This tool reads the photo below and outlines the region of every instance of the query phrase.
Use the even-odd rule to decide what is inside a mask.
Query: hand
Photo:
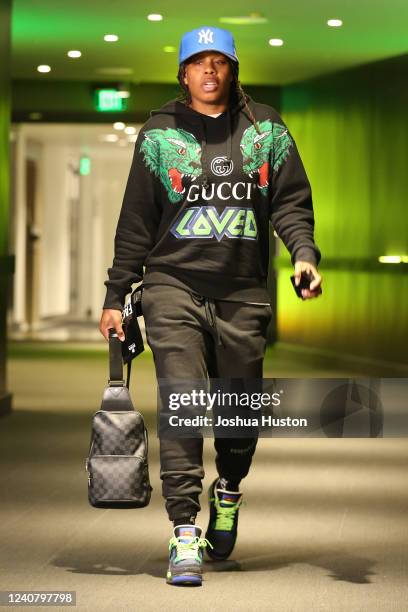
[[[109,341],[109,329],[113,327],[116,331],[120,340],[123,341],[125,340],[125,335],[123,331],[122,324],[122,311],[115,309],[103,309],[99,325],[99,329],[106,340]]]
[[[302,289],[302,295],[303,299],[308,299],[318,297],[322,292],[321,286],[322,278],[315,267],[311,263],[303,261],[298,261],[295,263],[294,270],[295,282],[296,286],[300,284],[301,273],[304,272],[311,274],[314,277],[309,286],[309,289]]]

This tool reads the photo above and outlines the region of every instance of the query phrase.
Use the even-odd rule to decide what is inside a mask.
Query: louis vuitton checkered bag
[[[109,329],[110,378],[104,392],[100,409],[93,415],[91,439],[88,458],[86,460],[86,469],[88,473],[88,498],[91,505],[98,508],[134,508],[147,506],[150,500],[152,488],[149,481],[148,458],[148,436],[141,413],[135,410],[129,393],[129,389],[122,377],[123,371],[121,343],[114,329]]]

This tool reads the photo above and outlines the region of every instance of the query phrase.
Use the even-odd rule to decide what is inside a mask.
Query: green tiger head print
[[[253,124],[245,130],[242,136],[240,147],[243,158],[243,171],[252,178],[255,172],[258,174],[258,187],[263,195],[267,195],[269,182],[270,167],[272,162],[272,170],[275,172],[288,156],[290,147],[293,143],[286,127],[276,123],[272,123],[270,119],[258,122],[260,129],[259,135]]]
[[[201,147],[194,136],[182,128],[175,129],[171,128],[161,129],[157,128],[146,131],[140,149],[144,156],[144,160],[148,168],[159,178],[166,189],[171,202],[176,203],[182,200],[186,188],[182,183],[185,176],[194,181],[201,173]]]

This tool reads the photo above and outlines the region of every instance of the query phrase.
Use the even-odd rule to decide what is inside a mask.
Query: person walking
[[[309,274],[309,287],[301,290],[304,300],[320,295],[322,279],[317,268],[322,255],[314,240],[314,216],[311,187],[292,135],[274,107],[256,102],[244,91],[239,81],[239,62],[232,33],[209,25],[185,33],[180,41],[178,78],[182,95],[152,112],[138,135],[116,230],[112,267],[107,269],[106,292],[99,329],[107,341],[110,327],[124,340],[120,314],[133,283],[143,282],[142,305],[147,341],[152,350],[157,380],[262,379],[267,328],[273,314],[267,286],[270,222],[290,253],[297,286],[303,274]],[[239,510],[244,496],[239,484],[248,475],[257,443],[258,435],[251,430],[251,437],[214,437],[216,476],[209,488],[210,519],[205,533],[196,523],[204,474],[202,436],[188,437],[160,436],[160,475],[167,514],[173,524],[166,581],[170,584],[201,584],[204,549],[212,560],[228,559],[237,540]]]

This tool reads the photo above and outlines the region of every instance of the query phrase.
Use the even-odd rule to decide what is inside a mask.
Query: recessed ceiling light
[[[67,55],[72,58],[77,58],[81,57],[82,53],[80,51],[76,50],[71,50],[69,51],[68,51]]]
[[[223,17],[219,18],[220,22],[229,24],[238,25],[253,25],[267,23],[268,19],[259,13],[250,13],[249,15],[243,16],[239,16]]]
[[[172,53],[176,51],[176,47],[169,45],[167,45],[163,47],[163,51],[167,53]]]
[[[327,21],[327,25],[331,27],[341,27],[343,24],[342,20],[338,19],[331,19]]]
[[[277,46],[282,46],[284,43],[282,39],[273,38],[269,40],[269,45],[279,47]]]
[[[113,125],[114,129],[119,130],[123,130],[125,127],[125,123],[121,122],[115,122]]]
[[[114,134],[108,134],[101,136],[100,139],[105,142],[117,142],[119,138],[118,135]]]
[[[160,14],[149,14],[147,17],[148,20],[153,21],[161,21],[163,18],[164,17]]]
[[[136,132],[136,128],[132,127],[133,126],[130,126],[126,127],[124,131],[125,131],[126,134],[135,134]]]
[[[51,67],[48,65],[40,65],[37,67],[37,71],[43,73],[47,73],[51,71]]]
[[[104,41],[109,42],[114,42],[118,41],[119,37],[117,35],[113,34],[108,34],[104,36]]]

